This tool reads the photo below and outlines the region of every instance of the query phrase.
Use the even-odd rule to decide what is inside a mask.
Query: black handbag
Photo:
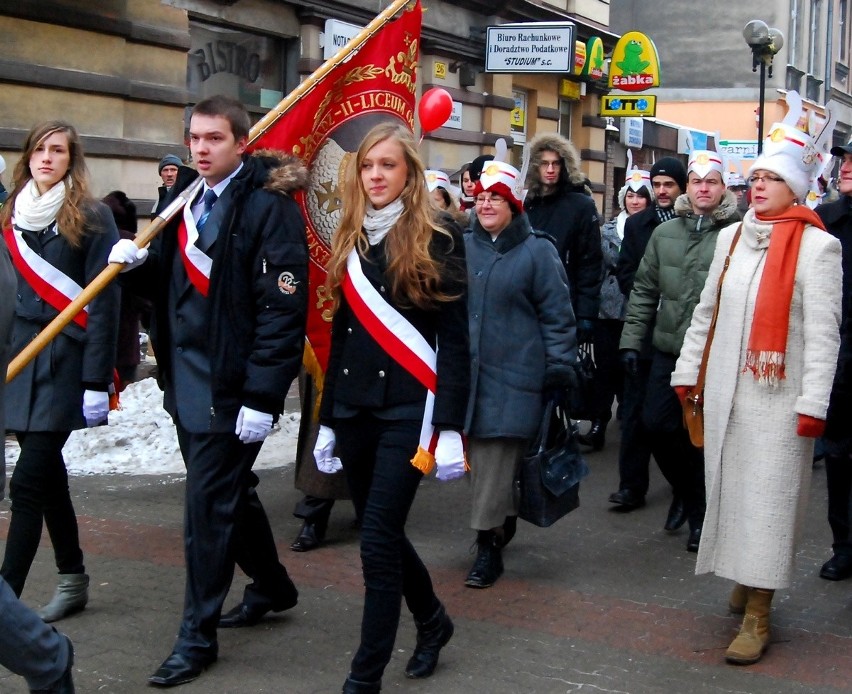
[[[579,481],[588,474],[589,469],[579,450],[573,430],[564,408],[556,408],[553,402],[549,402],[545,408],[539,434],[530,452],[524,456],[519,472],[520,518],[539,527],[548,527],[568,513],[579,506]]]
[[[599,414],[596,410],[595,393],[595,367],[591,343],[583,343],[578,346],[578,360],[575,371],[577,378],[576,388],[570,389],[568,407],[572,420],[590,420],[597,419]]]

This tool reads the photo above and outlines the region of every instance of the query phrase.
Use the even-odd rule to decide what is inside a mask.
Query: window
[[[565,99],[560,99],[559,104],[559,119],[558,130],[559,134],[571,141],[571,129],[572,107],[572,101]]]
[[[187,87],[193,100],[197,101],[216,94],[225,94],[240,100],[251,113],[262,114],[279,103],[285,94],[283,42],[274,38],[192,21],[190,25],[190,46],[187,70]]]
[[[848,25],[849,13],[849,4],[848,0],[840,0],[839,5],[838,42],[839,42],[838,51],[838,58],[840,62],[848,64],[848,57],[849,53],[848,49],[849,39]]]
[[[816,39],[819,35],[821,0],[811,0],[810,9],[810,39],[808,52],[807,73],[816,76],[819,74],[818,68],[819,62],[818,43]]]

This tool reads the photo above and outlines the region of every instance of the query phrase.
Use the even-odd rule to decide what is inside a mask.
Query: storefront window
[[[571,128],[572,106],[572,101],[565,99],[560,99],[559,104],[559,124],[558,128],[559,134],[567,139],[571,140]]]
[[[196,101],[217,94],[224,94],[239,99],[251,113],[262,114],[279,103],[284,94],[284,60],[283,42],[274,38],[196,22],[190,22],[191,47],[189,53],[187,76],[187,86],[192,99]]]

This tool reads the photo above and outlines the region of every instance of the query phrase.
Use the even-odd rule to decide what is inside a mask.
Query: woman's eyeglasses
[[[475,204],[478,206],[483,206],[486,202],[491,204],[492,207],[497,207],[505,203],[505,198],[496,195],[492,196],[479,195],[475,199]]]
[[[753,185],[759,182],[766,183],[772,183],[783,182],[784,179],[775,175],[763,174],[765,175],[753,175],[749,177],[747,181],[749,185]]]

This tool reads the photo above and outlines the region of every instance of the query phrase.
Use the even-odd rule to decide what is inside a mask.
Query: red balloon
[[[444,125],[449,119],[451,115],[453,106],[451,95],[445,89],[436,87],[428,90],[423,94],[418,105],[418,111],[421,127],[424,132],[432,131]]]

